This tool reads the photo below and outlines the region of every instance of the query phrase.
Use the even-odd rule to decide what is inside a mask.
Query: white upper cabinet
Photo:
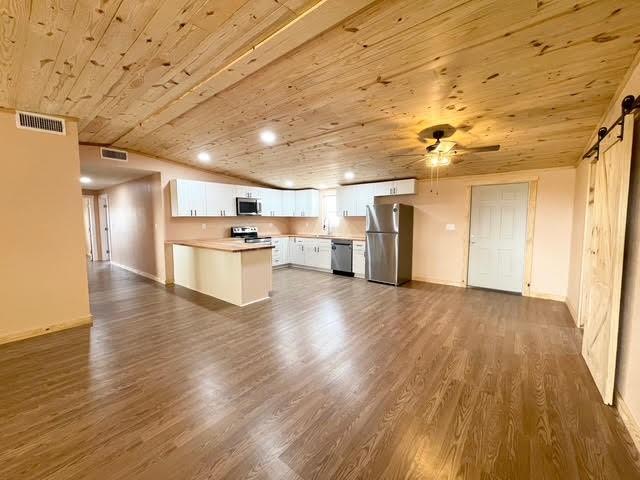
[[[187,180],[181,180],[177,179],[170,182],[172,216],[206,216],[206,182]]]
[[[279,190],[271,189],[261,189],[262,209],[262,216],[283,216],[283,191]]]
[[[415,179],[404,180],[353,185],[338,187],[336,191],[336,196],[337,214],[340,216],[366,216],[366,205],[373,205],[375,196],[379,196],[409,194],[415,193]]]
[[[170,185],[172,216],[203,216],[212,217],[236,215],[236,197],[260,199],[262,206],[262,216],[301,217],[318,217],[320,208],[319,192],[313,189],[297,190],[282,190],[259,187],[244,186],[189,180],[175,179],[170,181]]]
[[[416,179],[406,179],[404,180],[398,180],[394,182],[394,195],[415,194],[416,192]]]
[[[295,190],[295,216],[308,217],[315,217],[319,216],[319,194],[318,190],[307,189],[303,190]]]
[[[206,216],[214,217],[219,216],[235,216],[236,212],[235,199],[234,195],[236,186],[233,185],[207,182],[205,185],[206,199]]]
[[[374,184],[362,184],[360,185],[356,185],[356,205],[355,216],[366,216],[366,206],[374,204]]]
[[[415,194],[416,192],[416,179],[406,179],[404,180],[400,180],[385,182],[374,183],[374,196],[380,196],[396,195]]]
[[[379,182],[374,184],[374,196],[382,196],[393,195],[394,182]]]
[[[259,187],[243,186],[235,185],[235,197],[246,198],[261,198],[261,190],[265,190]]]
[[[282,200],[281,216],[289,217],[296,216],[295,191],[291,190],[285,190],[281,192],[281,202]]]
[[[336,191],[336,207],[338,216],[357,216],[357,199],[358,193],[355,185],[351,186],[338,187]]]

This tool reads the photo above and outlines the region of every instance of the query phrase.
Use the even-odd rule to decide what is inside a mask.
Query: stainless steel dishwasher
[[[348,275],[353,276],[352,259],[353,261],[352,246],[352,240],[336,239],[332,239],[331,266],[334,274]]]

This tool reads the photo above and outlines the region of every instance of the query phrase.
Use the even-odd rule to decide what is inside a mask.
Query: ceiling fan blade
[[[475,147],[466,147],[458,146],[453,148],[453,151],[459,153],[473,153],[492,152],[499,151],[501,146],[499,145],[487,145],[489,146]]]

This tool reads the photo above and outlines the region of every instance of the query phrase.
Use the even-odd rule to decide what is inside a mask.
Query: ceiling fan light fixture
[[[450,156],[442,154],[440,151],[436,153],[432,154],[427,157],[427,162],[431,167],[435,167],[446,166],[450,164],[451,160]]]

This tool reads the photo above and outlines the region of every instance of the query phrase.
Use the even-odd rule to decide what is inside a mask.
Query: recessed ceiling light
[[[285,186],[288,187],[292,187],[294,183],[290,180],[286,180],[285,182]]]
[[[84,176],[80,177],[80,183],[83,184],[88,184],[92,182],[92,179],[89,177]]]
[[[260,133],[260,138],[263,142],[267,144],[271,144],[275,143],[277,137],[276,137],[275,133],[269,130],[265,130]]]
[[[350,171],[348,171],[344,174],[344,178],[348,180],[350,180],[354,179],[355,175],[354,172]]]
[[[202,152],[197,155],[198,160],[205,162],[209,162],[211,160],[211,156],[209,154],[205,152]]]

